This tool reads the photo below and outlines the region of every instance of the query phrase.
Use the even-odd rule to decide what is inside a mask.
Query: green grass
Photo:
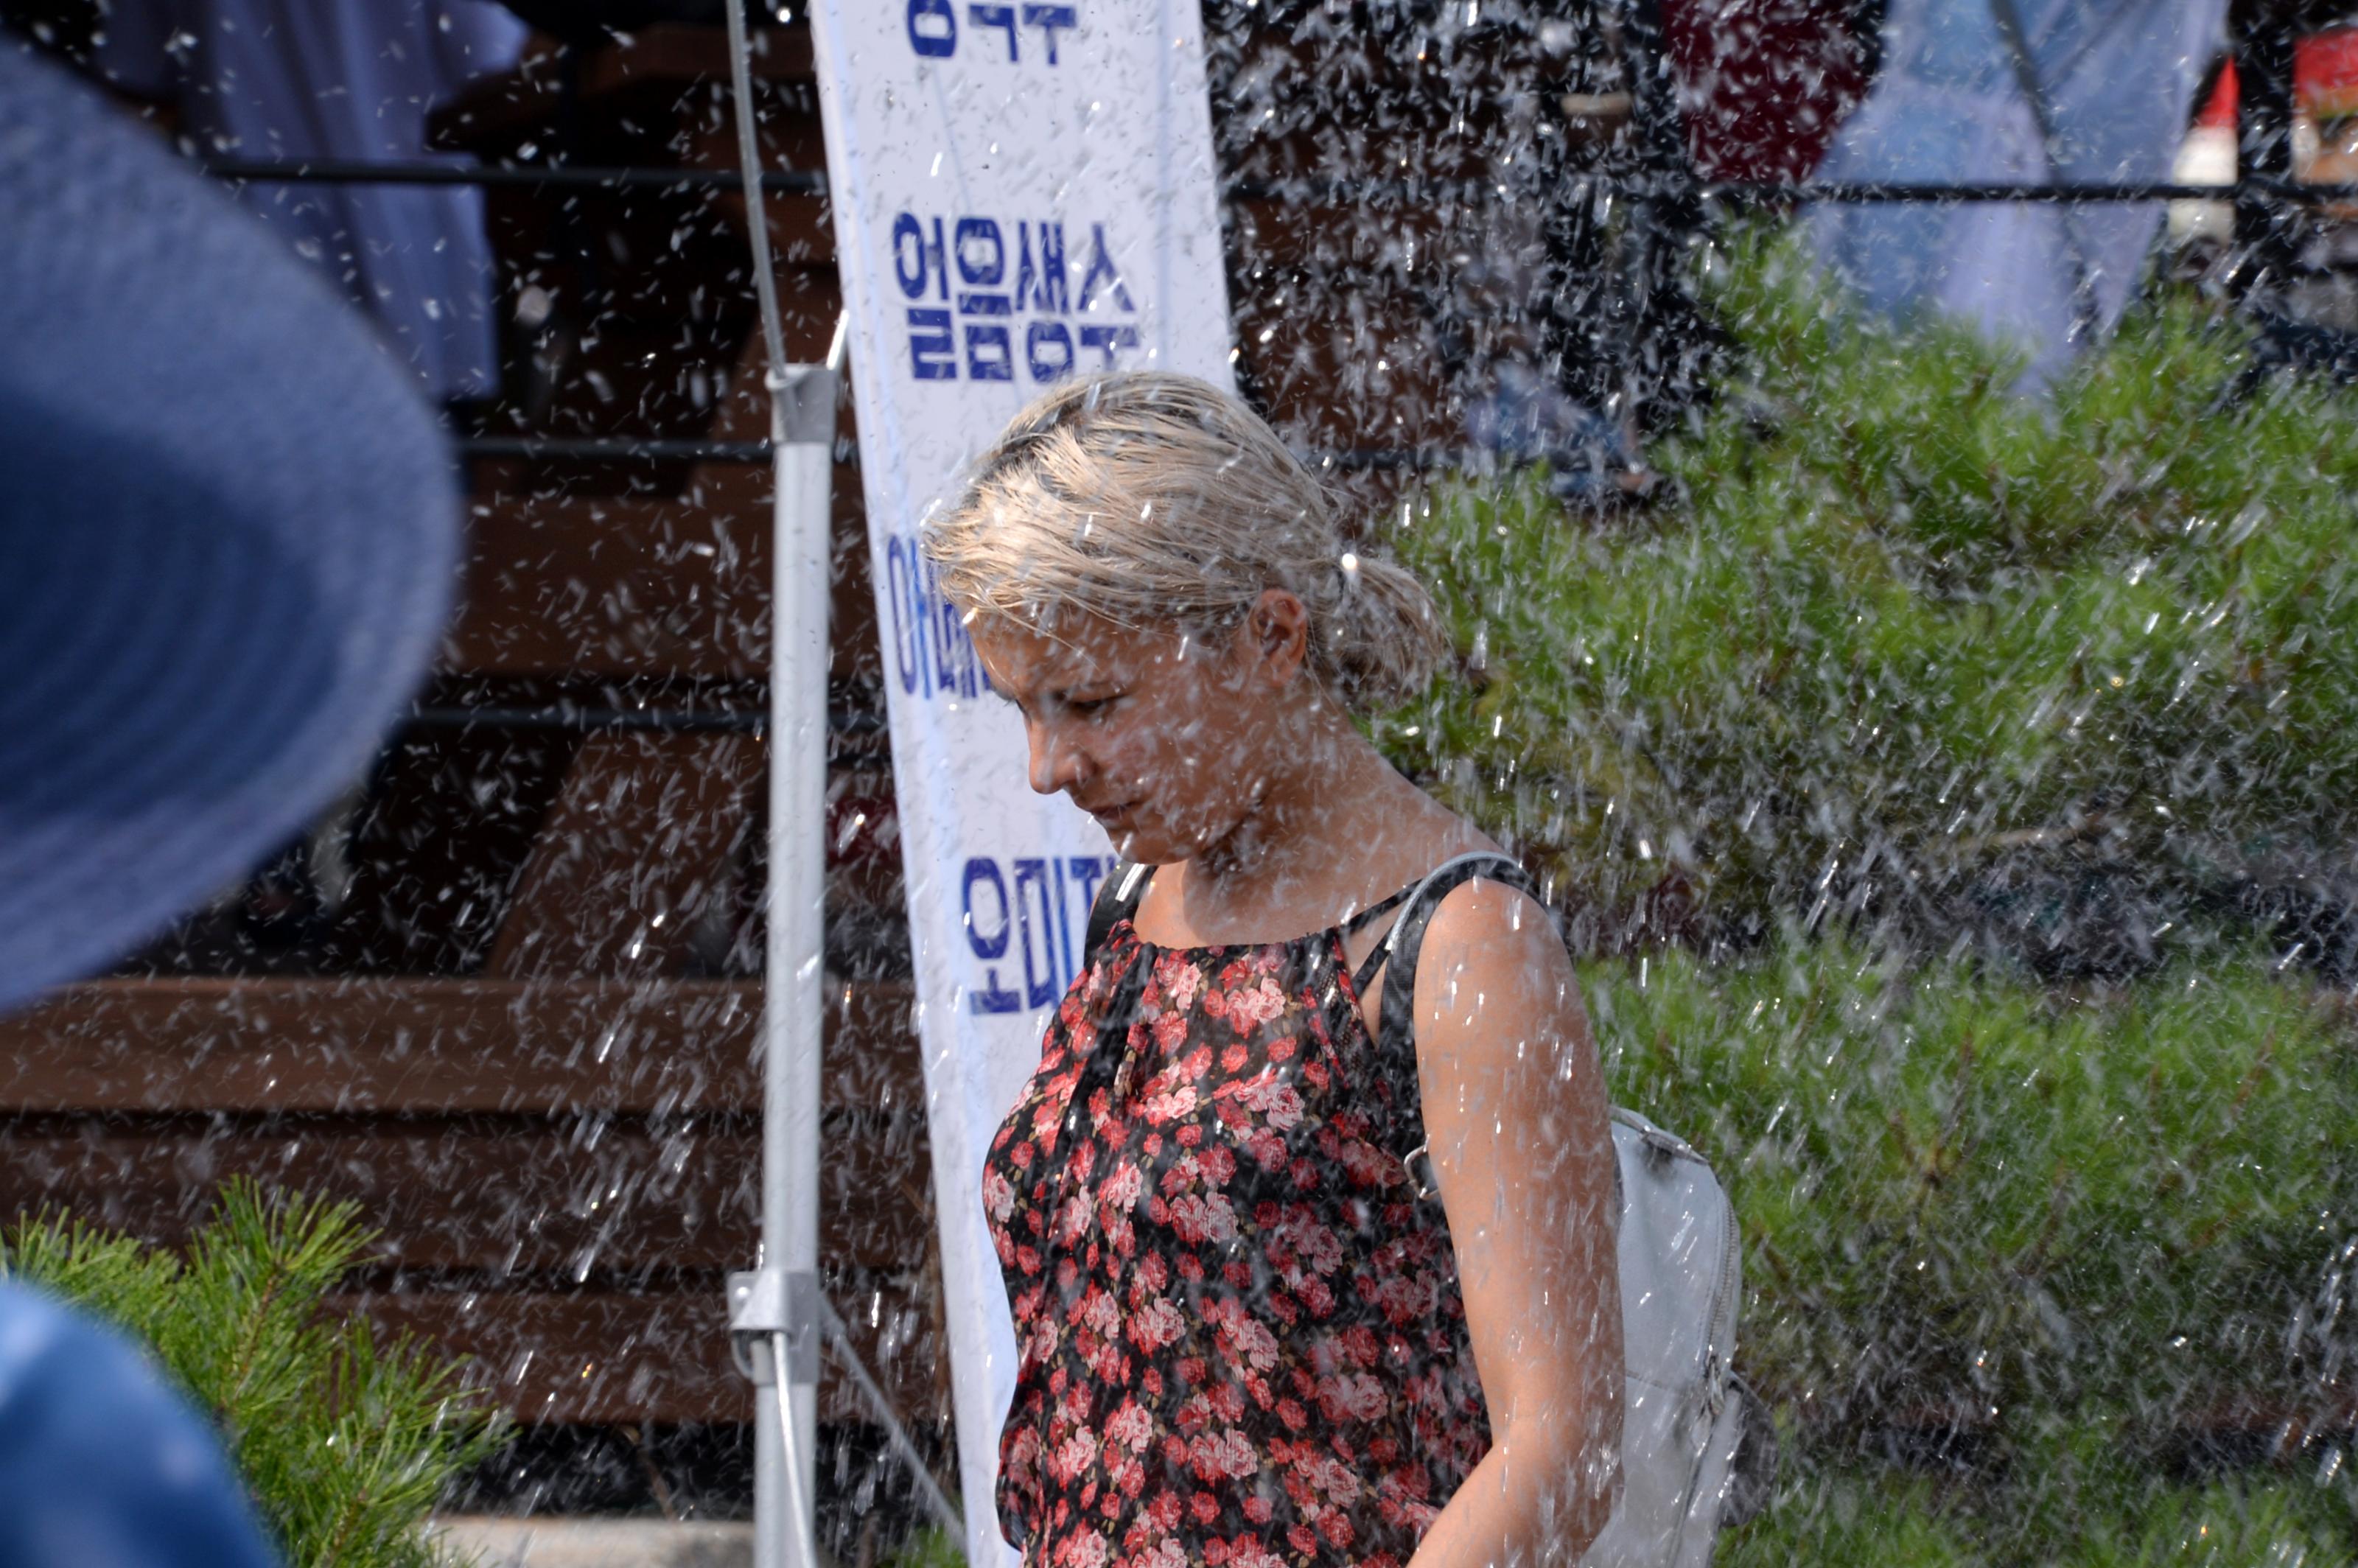
[[[0,1272],[48,1290],[115,1324],[150,1346],[164,1368],[217,1422],[262,1517],[293,1568],[425,1568],[449,1560],[426,1542],[421,1527],[449,1482],[497,1449],[502,1428],[444,1357],[414,1341],[382,1342],[363,1321],[326,1314],[324,1297],[364,1255],[373,1236],[357,1226],[353,1206],[291,1197],[270,1200],[243,1180],[227,1184],[183,1253],[152,1248],[65,1217],[21,1224],[0,1243]]]
[[[2346,855],[2358,827],[2358,406],[2342,395],[2285,384],[2225,412],[2212,406],[2244,360],[2244,338],[2185,297],[2141,309],[2042,406],[2009,395],[2015,362],[1958,329],[1897,329],[1845,319],[1809,279],[1790,245],[1750,239],[1721,252],[1709,290],[1737,338],[1738,381],[1653,456],[1668,483],[1657,505],[1598,518],[1568,515],[1531,475],[1500,487],[1444,483],[1392,544],[1442,600],[1466,676],[1377,727],[1392,753],[1590,897],[1624,904],[1677,865],[1715,921],[1755,934],[1835,909],[1895,923],[1933,941],[1953,925],[1952,895],[2033,834],[2094,843],[2178,902],[2254,863]]]

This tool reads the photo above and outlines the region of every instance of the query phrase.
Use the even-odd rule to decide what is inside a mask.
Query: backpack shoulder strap
[[[1432,871],[1409,897],[1387,937],[1371,952],[1355,979],[1362,994],[1379,968],[1384,970],[1384,989],[1379,1017],[1378,1047],[1385,1056],[1414,1062],[1414,989],[1422,941],[1433,915],[1450,892],[1469,881],[1487,879],[1509,886],[1538,900],[1537,890],[1527,872],[1514,860],[1495,852],[1478,851],[1455,858]]]
[[[1088,917],[1082,962],[1084,970],[1092,966],[1115,925],[1124,919],[1134,917],[1155,867],[1124,860],[1119,863],[1099,885]]]

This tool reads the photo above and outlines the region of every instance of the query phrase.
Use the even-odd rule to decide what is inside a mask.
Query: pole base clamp
[[[795,1385],[816,1385],[819,1370],[822,1325],[818,1281],[816,1272],[767,1267],[753,1271],[732,1272],[727,1278],[732,1357],[741,1372],[758,1385],[767,1386],[777,1382],[778,1346],[783,1336],[786,1382]]]

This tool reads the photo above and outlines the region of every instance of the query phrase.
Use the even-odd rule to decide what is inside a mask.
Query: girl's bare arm
[[[1424,1127],[1458,1261],[1470,1337],[1491,1422],[1493,1447],[1442,1511],[1419,1546],[1411,1568],[1477,1568],[1574,1563],[1605,1525],[1617,1492],[1623,1361],[1615,1233],[1615,1171],[1606,1091],[1570,961],[1556,931],[1535,903],[1498,884],[1476,881],[1447,897],[1428,925],[1416,979],[1416,1028]]]

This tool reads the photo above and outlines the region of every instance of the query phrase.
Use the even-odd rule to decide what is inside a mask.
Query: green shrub
[[[2139,1508],[2119,1518],[2091,1519],[2067,1560],[2075,1568],[2327,1568],[2353,1562],[2351,1514],[2344,1498],[2314,1483],[2288,1482],[2269,1486],[2216,1484],[2202,1487],[2158,1487],[2136,1499]]]
[[[2051,409],[2009,395],[2015,362],[1959,328],[1893,328],[1844,317],[1782,243],[1748,242],[1721,253],[1712,293],[1737,340],[1740,381],[1655,454],[1668,498],[1634,513],[1574,518],[1531,476],[1498,488],[1444,483],[1394,544],[1436,589],[1468,676],[1378,728],[1390,750],[1587,897],[1621,905],[1677,865],[1716,920],[1755,934],[1840,909],[1894,922],[1938,948],[1957,932],[1960,896],[2003,901],[2006,866],[2069,854],[2132,868],[2156,927],[2244,874],[2346,865],[2358,817],[2358,423],[2348,396],[2283,384],[2223,412],[2213,406],[2245,360],[2244,338],[2182,297],[2140,310],[2056,391]]]
[[[1585,965],[1583,984],[1615,1096],[1695,1141],[1727,1182],[1743,1226],[1746,1287],[1737,1364],[1786,1418],[1786,1483],[1776,1510],[1731,1561],[1782,1561],[1812,1541],[1835,1562],[1866,1561],[1873,1540],[1902,1541],[1877,1563],[2177,1563],[2167,1519],[2201,1516],[2247,1541],[2277,1541],[2290,1513],[2220,1514],[2223,1498],[2178,1486],[2192,1438],[2235,1409],[2267,1408],[2330,1428],[2341,1424],[2351,1337],[2344,1274],[2358,1240],[2358,1058],[2342,1006],[2255,963],[2174,967],[2129,989],[2045,989],[1969,961],[1916,965],[1827,941],[1783,944],[1745,961],[1711,964],[1682,952]],[[1936,1441],[1970,1477],[1942,1496],[1871,1460]],[[2300,1530],[2340,1530],[2332,1561],[2350,1558],[2350,1510],[2337,1490],[2299,1514]],[[2221,1549],[2220,1563],[2278,1561],[2256,1545]]]
[[[2185,965],[2127,990],[2051,993],[1961,962],[1909,970],[1837,944],[1787,946],[1754,961],[1710,966],[1681,953],[1588,968],[1583,982],[1617,1098],[1656,1116],[1705,1150],[1730,1187],[1746,1232],[1745,1366],[1766,1394],[1812,1424],[1947,1421],[2026,1441],[2048,1431],[2104,1425],[2127,1446],[2162,1442],[2181,1425],[2244,1398],[2302,1410],[2326,1401],[2343,1369],[2342,1255],[2358,1233],[2358,1059],[2339,1011],[2254,964],[2209,974]]]
[[[421,1534],[427,1515],[450,1479],[497,1449],[500,1425],[442,1356],[409,1339],[384,1345],[362,1320],[325,1315],[323,1298],[362,1256],[373,1237],[356,1225],[354,1206],[291,1197],[266,1200],[253,1184],[236,1180],[221,1190],[214,1210],[180,1255],[94,1229],[70,1218],[44,1218],[17,1226],[0,1246],[0,1271],[84,1307],[139,1337],[220,1426],[261,1514],[293,1568],[426,1568],[445,1559]]]
[[[2027,1509],[1984,1488],[1855,1467],[1828,1467],[1787,1485],[1762,1519],[1726,1533],[1714,1561],[1722,1568],[1984,1568],[2038,1563],[2067,1568],[2342,1568],[2354,1561],[2350,1509],[2341,1490],[2311,1480],[2254,1478],[2197,1486],[2150,1478],[2113,1491],[2093,1506],[2066,1507],[2057,1496]]]
[[[927,1525],[915,1531],[887,1561],[887,1568],[963,1568],[965,1558],[963,1541],[951,1531],[938,1525]]]
[[[1726,1533],[1714,1560],[1719,1568],[1790,1568],[1800,1563],[1817,1568],[1979,1568],[1985,1559],[1971,1548],[1931,1483],[1922,1478],[1827,1469],[1780,1487],[1774,1503],[1758,1520]]]
[[[1747,1295],[1738,1362],[1782,1413],[1789,1463],[1774,1508],[1724,1548],[1728,1563],[2214,1564],[2353,1561],[2349,1485],[2255,1471],[2233,1485],[2191,1485],[2190,1438],[2255,1408],[2343,1425],[2352,1330],[2343,1274],[2358,1249],[2358,1065],[2345,1013],[2276,959],[2297,940],[2339,980],[2358,971],[2358,398],[2293,382],[2233,401],[2247,339],[2185,296],[2142,307],[2040,405],[2010,395],[2018,362],[1953,326],[1893,327],[1846,316],[1783,240],[1748,238],[1721,249],[1707,290],[1736,337],[1734,383],[1651,455],[1666,482],[1650,506],[1576,515],[1547,498],[1543,477],[1443,483],[1393,541],[1442,603],[1464,676],[1375,726],[1383,745],[1545,872],[1601,939],[1675,888],[1700,914],[1686,934],[1738,939],[1587,964],[1583,977],[1617,1097],[1695,1141],[1729,1182],[1744,1227]],[[2126,989],[2039,987],[1992,949],[2053,978],[2145,975]],[[1888,1459],[1947,1442],[1938,1481]]]

